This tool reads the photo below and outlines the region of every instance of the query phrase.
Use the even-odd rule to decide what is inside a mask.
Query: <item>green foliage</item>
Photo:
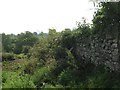
[[[31,79],[29,75],[19,76],[17,73],[13,72],[9,72],[9,73],[4,71],[2,75],[3,84],[2,82],[3,86],[2,84],[3,88],[35,88],[35,86],[33,82],[32,83]]]
[[[59,46],[57,47],[56,47],[54,51],[55,53],[55,59],[58,60],[62,59],[66,59],[67,54],[65,48]]]
[[[70,75],[72,75],[70,70],[66,70],[62,71],[58,77],[58,81],[61,85],[66,86],[69,84],[72,78],[72,76]]]
[[[18,59],[23,59],[27,58],[27,56],[23,54],[16,54],[18,55],[14,54],[17,60]]]
[[[33,46],[38,40],[38,39],[35,35],[30,32],[26,31],[26,33],[22,33],[17,35],[17,40],[16,38],[15,46],[14,53],[19,54],[22,52],[26,54],[27,52],[28,54],[28,48],[29,50],[30,46]],[[24,46],[24,47],[23,48],[23,46]]]
[[[20,51],[26,55],[28,54],[29,50],[31,47],[29,46],[23,46],[22,49],[22,51]]]
[[[25,67],[24,70],[24,74],[34,74],[34,72],[39,64],[37,60],[32,61],[31,59],[31,63],[30,61]]]
[[[61,46],[66,48],[71,49],[73,46],[75,42],[72,32],[70,29],[64,29],[66,30],[61,33],[62,35],[61,42]]]
[[[38,43],[33,46],[34,47],[30,49],[29,54],[31,57],[31,58],[35,58],[40,61],[40,63],[44,64],[46,60],[50,55],[49,53],[48,42],[46,38],[42,38],[39,43]]]
[[[99,34],[106,35],[107,34],[111,34],[113,36],[114,35],[115,36],[118,30],[119,24],[118,24],[120,20],[119,15],[120,15],[119,11],[119,7],[120,5],[119,4],[120,2],[114,2],[116,3],[110,2],[106,2],[108,3],[103,2],[101,3],[100,3],[102,8],[99,10],[97,12],[94,17],[93,22],[93,27],[94,33]]]
[[[73,30],[67,29],[61,32],[56,32],[56,30],[54,29],[49,29],[49,33],[47,34],[43,33],[37,34],[36,32],[32,33],[27,31],[27,32],[16,35],[8,35],[2,34],[3,38],[3,50],[5,53],[3,53],[2,58],[4,62],[3,63],[3,72],[2,76],[3,84],[3,88],[40,88],[40,86],[41,82],[46,81],[47,83],[44,88],[60,88],[65,87],[72,88],[70,87],[81,88],[109,88],[107,87],[113,88],[120,87],[120,78],[119,80],[120,73],[116,71],[114,71],[110,72],[105,69],[105,66],[101,65],[96,66],[93,62],[91,62],[88,60],[83,60],[82,58],[78,59],[77,56],[79,57],[80,56],[76,54],[77,45],[79,45],[78,40],[85,39],[88,37],[90,37],[95,34],[104,35],[105,35],[111,32],[108,31],[115,31],[116,34],[117,32],[118,28],[118,22],[120,21],[119,17],[120,15],[118,7],[119,7],[119,3],[101,3],[101,9],[97,11],[97,12],[94,17],[93,22],[93,26],[94,27],[90,28],[90,25],[86,23],[86,19],[84,17],[83,19],[83,23],[79,22],[77,28]],[[11,53],[6,53],[7,52],[13,52]]]
[[[27,56],[23,54],[15,55],[17,54],[11,53],[2,53],[1,57],[2,55],[2,61],[12,61],[18,59],[23,59],[27,58]]]
[[[12,53],[2,53],[2,61],[10,61],[15,60],[15,55]]]
[[[18,60],[10,61],[3,61],[2,64],[2,70],[5,71],[11,71],[18,72],[18,73],[24,70],[24,67],[30,62],[25,59],[22,60]]]
[[[13,47],[12,40],[10,37],[10,35],[6,35],[5,33],[2,33],[2,48],[3,50],[1,51],[7,52],[11,52]]]
[[[49,69],[46,67],[42,67],[37,69],[36,70],[34,73],[34,75],[32,75],[32,81],[37,85],[35,86],[40,87],[41,82],[47,79],[47,77],[46,79],[48,72],[49,74]]]

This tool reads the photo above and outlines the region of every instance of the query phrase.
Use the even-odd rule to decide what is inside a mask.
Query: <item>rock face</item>
[[[101,35],[92,35],[88,37],[80,37],[80,38],[76,40],[76,48],[75,50],[78,57],[85,61],[86,60],[90,60],[90,61],[95,63],[97,65],[99,64],[103,64],[111,70],[115,70],[120,71],[120,40],[119,35],[120,37],[119,33],[115,33],[117,34],[113,36],[111,35],[105,35],[104,37]]]

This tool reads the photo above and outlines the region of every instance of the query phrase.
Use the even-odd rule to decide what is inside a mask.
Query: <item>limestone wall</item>
[[[76,53],[79,58],[82,58],[82,60],[90,60],[90,61],[95,63],[96,65],[101,64],[103,64],[111,70],[120,70],[120,57],[119,59],[120,55],[120,38],[118,38],[119,34],[118,36],[118,32],[115,36],[114,38],[112,35],[107,35],[103,37],[103,36],[98,35],[94,35],[87,37],[80,37],[80,38],[75,41],[77,41],[76,44],[77,42],[76,49]]]

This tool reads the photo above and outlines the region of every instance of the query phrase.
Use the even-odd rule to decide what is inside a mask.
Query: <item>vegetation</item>
[[[118,24],[119,16],[120,3],[101,3],[101,9],[97,11],[97,12],[94,17],[93,21],[93,25],[91,26],[84,21],[84,23],[79,23],[77,28],[73,30],[67,29],[61,32],[56,32],[56,30],[54,29],[49,29],[49,33],[48,34],[44,33],[43,32],[39,34],[35,32],[33,33],[27,31],[23,33],[16,35],[10,34],[12,35],[7,35],[3,33],[1,34],[2,36],[2,63],[3,67],[2,78],[2,87],[4,88],[59,88],[120,88],[120,72],[115,71],[111,72],[105,69],[105,66],[101,64],[97,66],[93,63],[87,60],[83,64],[82,59],[78,59],[75,50],[77,42],[75,41],[81,37],[87,37],[94,34],[98,34],[105,35],[107,31],[109,33],[118,30],[115,26],[120,24]],[[44,81],[46,83],[44,87],[41,85]]]

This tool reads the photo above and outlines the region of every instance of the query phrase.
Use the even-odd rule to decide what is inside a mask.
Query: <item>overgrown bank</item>
[[[92,26],[91,26],[85,22],[82,24],[79,23],[77,28],[74,30],[66,29],[62,32],[58,32],[57,33],[55,29],[49,29],[49,33],[48,34],[40,33],[40,34],[28,32],[22,33],[18,35],[8,35],[2,34],[3,36],[3,41],[4,45],[3,50],[4,52],[3,57],[3,88],[38,88],[42,87],[42,83],[46,83],[44,87],[42,88],[63,88],[67,87],[70,88],[74,87],[81,88],[119,88],[120,86],[120,77],[119,79],[120,74],[119,69],[120,69],[119,62],[120,60],[119,55],[120,53],[119,44],[120,46],[119,29],[115,26],[119,27],[119,8],[117,7],[120,7],[119,3],[103,3],[102,6],[103,8],[98,11],[94,17],[93,24]],[[117,14],[114,14],[110,11],[115,11],[113,12]]]

